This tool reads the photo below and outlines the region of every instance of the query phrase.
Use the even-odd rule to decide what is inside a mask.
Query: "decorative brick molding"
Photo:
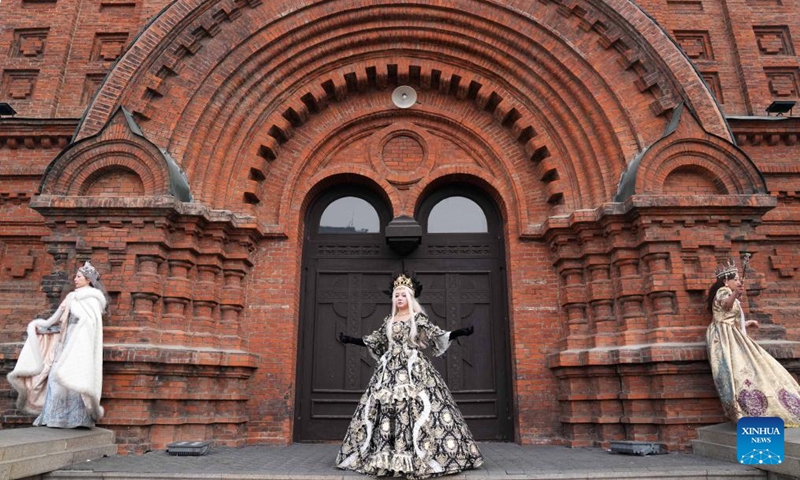
[[[14,31],[14,42],[12,46],[11,57],[17,57],[34,58],[41,59],[44,55],[47,38],[50,28],[35,28],[33,29],[18,29]]]
[[[631,164],[622,179],[616,200],[621,201],[633,194],[664,194],[670,176],[676,173],[698,175],[698,180],[704,185],[710,185],[717,195],[736,195],[762,193],[767,191],[764,179],[750,158],[736,146],[717,137],[704,135],[693,115],[686,113],[680,109],[673,120],[675,127]]]
[[[679,12],[702,12],[704,9],[702,0],[667,0],[667,4],[668,8],[673,9]]]
[[[729,119],[730,124],[736,138],[737,145],[744,147],[773,146],[779,145],[794,146],[800,142],[800,117],[783,117],[777,122],[773,119],[766,120],[755,117],[738,117]],[[786,165],[774,164],[759,166],[762,171],[773,171],[778,172],[783,170],[787,173],[795,171],[791,165],[792,161]]]
[[[675,31],[673,34],[676,40],[688,57],[694,60],[714,60],[714,56],[708,31]]]
[[[383,5],[337,11],[318,17],[319,4],[278,16],[270,3],[185,0],[166,9],[136,41],[120,60],[92,104],[80,129],[79,138],[95,133],[114,105],[127,104],[151,141],[174,145],[176,158],[199,188],[198,199],[221,202],[213,206],[248,213],[263,210],[271,173],[298,134],[308,137],[319,127],[319,115],[332,106],[345,117],[357,96],[375,98],[397,84],[410,84],[432,98],[418,109],[435,109],[441,97],[470,102],[476,113],[503,126],[533,163],[541,163],[548,191],[546,200],[557,210],[594,206],[613,196],[599,185],[614,183],[626,160],[633,157],[638,138],[653,138],[664,129],[670,112],[682,101],[690,102],[707,130],[725,138],[728,134],[722,115],[696,72],[666,36],[642,25],[653,21],[627,2],[555,1],[533,3],[528,11],[518,11],[490,2],[470,2],[468,8],[454,0],[451,8],[435,5],[402,5],[403,15],[386,17]],[[589,177],[610,178],[582,186],[590,194],[573,195],[565,182],[588,180],[572,173],[566,158],[580,171],[610,160],[618,163],[602,166]],[[410,33],[407,24],[420,17],[437,28]],[[237,134],[222,141],[219,123],[231,126]],[[652,114],[632,117],[629,113],[648,103]],[[498,62],[490,73],[484,66],[486,57]],[[610,125],[642,127],[637,134]],[[259,172],[251,179],[235,178],[242,172]],[[563,83],[564,75],[575,75],[577,82]],[[385,47],[392,44],[392,61],[387,58]],[[435,45],[436,62],[430,60],[431,45]],[[203,74],[213,64],[219,74]],[[407,45],[399,57],[395,51],[399,44]],[[526,28],[495,28],[520,23]],[[381,17],[380,29],[368,28]],[[482,39],[478,42],[462,40],[468,36]],[[588,35],[592,42],[579,41],[578,37]],[[693,87],[676,90],[679,82]],[[326,41],[319,41],[319,32],[326,32]],[[575,118],[593,118],[591,125]],[[518,69],[519,61],[531,68]],[[561,34],[570,42],[557,41]]]
[[[788,26],[753,26],[759,51],[763,55],[795,55]]]
[[[800,68],[796,67],[766,67],[764,70],[768,80],[769,89],[773,97],[778,98],[797,98],[800,94]]]
[[[0,99],[13,100],[30,100],[33,94],[39,72],[39,70],[3,70],[2,83],[0,83]]]
[[[560,420],[564,426],[568,446],[606,446],[613,440],[662,441],[674,446],[687,445],[694,426],[724,421],[708,368],[704,338],[708,320],[704,302],[697,302],[712,282],[714,266],[746,243],[753,250],[769,244],[756,230],[764,214],[776,205],[775,199],[764,194],[742,197],[713,195],[708,197],[634,196],[626,202],[551,224],[544,235],[553,250],[559,283],[562,322],[565,326],[559,344],[559,352],[550,356],[547,363],[559,380]],[[798,345],[785,339],[785,332],[772,349],[788,360],[800,352]],[[713,222],[717,233],[713,238],[702,232]],[[688,398],[698,405],[694,410],[685,406]],[[741,245],[732,245],[729,239],[735,235]]]
[[[66,149],[49,165],[42,181],[41,193],[48,195],[77,196],[86,194],[96,182],[106,175],[112,175],[122,179],[118,174],[123,171],[134,175],[133,181],[141,184],[142,194],[146,196],[175,195],[187,201],[191,198],[182,176],[166,153],[144,138],[128,113],[123,109],[119,109],[104,129],[97,135],[72,144]],[[119,184],[118,196],[128,196],[131,192],[125,184]],[[175,184],[184,184],[178,193]],[[113,194],[113,188],[107,192]]]
[[[128,33],[96,33],[92,49],[90,61],[111,62],[116,60],[121,56],[128,41]]]
[[[798,290],[797,209],[800,199],[796,150],[800,118],[723,117],[713,95],[731,112],[763,110],[768,73],[782,73],[797,66],[792,58],[778,54],[772,27],[745,25],[741,1],[722,20],[701,0],[669,0],[647,14],[630,0],[541,0],[534,2],[479,0],[411,1],[310,0],[287,10],[289,3],[239,0],[176,0],[145,25],[141,0],[101,0],[98,10],[81,15],[79,35],[48,35],[40,51],[35,34],[4,69],[39,72],[32,98],[11,102],[21,114],[0,120],[0,153],[4,191],[0,192],[0,307],[14,311],[5,318],[0,359],[12,367],[26,320],[51,313],[79,262],[91,258],[103,272],[110,295],[109,317],[105,318],[107,423],[127,453],[156,449],[188,435],[229,445],[292,442],[299,330],[303,301],[303,260],[309,205],[335,186],[373,192],[393,216],[414,216],[430,196],[455,183],[491,197],[501,218],[507,293],[515,435],[518,442],[606,446],[610,440],[654,440],[685,450],[696,426],[724,420],[704,356],[703,333],[709,321],[704,299],[715,263],[744,251],[754,253],[747,284],[746,315],[760,321],[759,337],[796,372],[798,322],[790,300]],[[381,247],[328,242],[314,246],[316,252],[380,259]],[[429,251],[468,257],[486,252],[487,245],[463,240],[426,245]],[[682,41],[698,62],[696,70],[663,26],[687,28],[671,21],[700,11]],[[394,107],[389,94],[401,83],[418,91],[418,104],[403,110]],[[11,393],[1,388],[6,425],[31,421],[11,411]],[[193,202],[172,189],[172,178],[192,186]],[[740,58],[722,62],[742,39],[752,47]],[[68,47],[79,53],[56,67],[49,58]],[[20,12],[55,12],[52,5],[26,5]],[[30,119],[27,115],[74,115],[76,119]],[[738,35],[719,35],[728,20]],[[630,191],[618,192],[620,178],[630,181]],[[80,100],[89,105],[79,126]]]
[[[112,303],[104,323],[105,365],[103,400],[108,414],[101,424],[119,432],[118,442],[123,452],[134,453],[165,448],[166,444],[181,439],[199,424],[211,424],[215,441],[222,445],[243,446],[246,421],[247,380],[257,367],[256,356],[249,353],[248,334],[243,330],[241,315],[245,307],[245,286],[254,262],[250,258],[261,235],[253,221],[224,212],[213,212],[200,205],[181,202],[172,197],[91,197],[40,195],[30,205],[40,213],[51,232],[46,244],[56,264],[52,276],[67,278],[82,261],[90,259],[101,272]],[[59,297],[61,283],[49,293],[55,306]],[[151,387],[130,389],[131,382]]]
[[[78,123],[78,119],[41,119],[19,118],[5,118],[0,129],[0,150],[5,148],[12,149],[24,148],[29,149],[62,149],[68,145]]]
[[[721,104],[725,104],[725,99],[723,93],[722,84],[720,80],[718,72],[703,72],[702,77],[718,102]]]
[[[83,89],[81,95],[81,104],[85,106],[88,105],[94,95],[96,94],[107,74],[108,73],[88,73],[85,78]]]
[[[126,453],[142,454],[151,450],[163,450],[169,443],[190,437],[196,439],[199,426],[216,445],[238,447],[246,445],[246,426],[249,419],[246,407],[248,400],[247,383],[257,368],[257,356],[240,351],[203,348],[177,349],[171,346],[126,344],[106,342],[104,350],[104,381],[103,403],[107,412],[101,426],[115,431],[120,450]],[[139,386],[137,390],[130,389],[131,384]]]

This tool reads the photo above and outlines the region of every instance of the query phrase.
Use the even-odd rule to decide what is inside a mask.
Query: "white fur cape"
[[[52,317],[48,319],[36,319],[30,322],[27,328],[28,337],[21,351],[14,370],[6,376],[19,395],[16,407],[29,413],[42,413],[26,407],[29,392],[24,379],[38,375],[44,371],[46,358],[41,351],[37,328],[47,328],[61,320],[66,308],[80,320],[75,324],[69,325],[62,324],[68,329],[67,342],[63,345],[58,361],[49,372],[50,379],[67,389],[81,394],[84,402],[95,420],[102,418],[104,411],[100,404],[102,385],[102,359],[103,345],[102,316],[107,300],[101,291],[90,286],[86,286],[69,293]]]

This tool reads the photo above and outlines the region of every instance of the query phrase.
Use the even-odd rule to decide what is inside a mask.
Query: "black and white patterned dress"
[[[363,338],[370,352],[377,361],[376,369],[356,409],[336,461],[336,467],[374,476],[390,476],[418,479],[450,474],[481,466],[484,460],[444,380],[420,348],[410,343],[410,320],[393,321],[387,316],[381,328]],[[449,334],[431,323],[421,312],[415,319],[418,338],[429,344],[435,356],[443,354],[450,345]]]

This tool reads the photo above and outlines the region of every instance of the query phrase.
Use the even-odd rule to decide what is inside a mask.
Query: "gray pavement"
[[[339,445],[329,444],[293,444],[288,446],[250,446],[238,448],[213,447],[206,456],[172,456],[162,451],[152,452],[137,456],[115,456],[82,463],[48,474],[44,478],[53,479],[98,478],[120,480],[132,479],[275,480],[323,480],[369,478],[350,472],[342,471],[332,467]],[[653,455],[644,457],[614,454],[599,448],[570,448],[555,446],[523,446],[507,443],[480,443],[480,447],[486,461],[483,467],[443,478],[448,479],[536,480],[605,479],[767,479],[766,473],[751,467],[688,454]]]

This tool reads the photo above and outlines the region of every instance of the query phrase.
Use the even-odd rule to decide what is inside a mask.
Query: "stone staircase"
[[[117,454],[117,449],[112,431],[99,428],[85,429],[57,429],[42,427],[32,427],[0,430],[0,479],[17,479],[33,477],[77,463]]]
[[[738,463],[737,456],[737,435],[735,423],[730,422],[721,424],[698,428],[698,438],[691,441],[694,454]],[[756,468],[769,472],[769,480],[777,480],[800,479],[800,428],[786,428],[784,432],[785,436],[785,443],[784,448],[785,458],[784,462],[778,465],[751,465]]]

